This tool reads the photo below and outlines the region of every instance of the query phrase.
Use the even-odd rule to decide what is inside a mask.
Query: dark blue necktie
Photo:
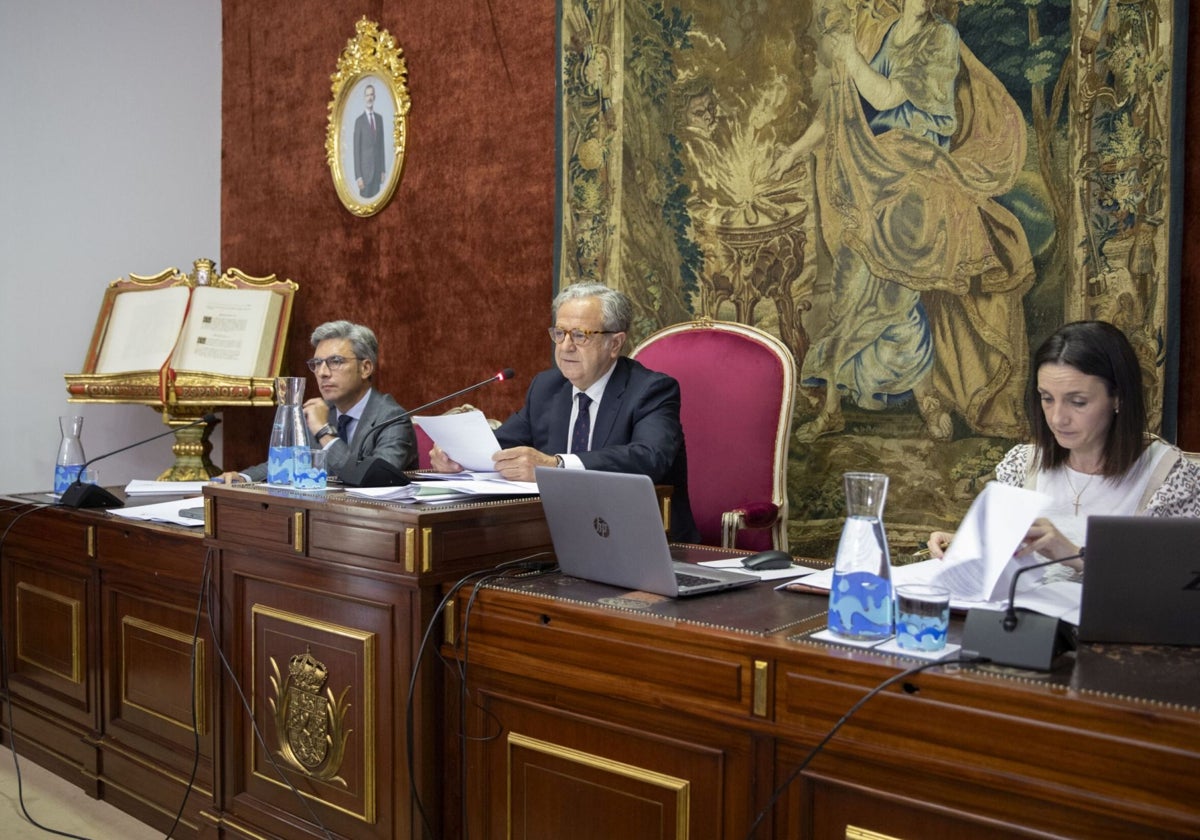
[[[570,453],[584,452],[588,451],[590,438],[590,412],[589,407],[592,400],[586,394],[581,392],[578,396],[578,413],[574,424],[570,449]]]
[[[348,431],[350,424],[354,418],[347,414],[340,414],[337,419],[337,436],[344,442],[348,443]]]

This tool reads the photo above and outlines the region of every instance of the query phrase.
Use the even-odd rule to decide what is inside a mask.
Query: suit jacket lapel
[[[594,450],[606,446],[618,413],[622,405],[630,375],[630,365],[625,357],[620,357],[604,392],[593,429],[590,448]]]
[[[570,443],[568,429],[572,407],[573,388],[570,382],[564,378],[561,386],[552,398],[550,409],[547,413],[548,428],[547,429],[547,452],[568,452]]]

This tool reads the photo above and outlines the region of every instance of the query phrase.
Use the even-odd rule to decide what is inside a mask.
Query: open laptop
[[[1080,619],[1078,637],[1080,641],[1181,645],[1200,645],[1200,519],[1135,516],[1092,516],[1088,517]]]
[[[757,576],[674,561],[667,539],[654,485],[646,475],[539,467],[535,471],[542,503],[561,572],[575,577],[671,597],[684,597],[752,584],[760,580]]]

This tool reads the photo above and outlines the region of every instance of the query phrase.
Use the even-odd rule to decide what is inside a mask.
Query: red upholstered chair
[[[787,549],[786,461],[795,394],[796,366],[791,352],[779,339],[751,326],[706,319],[669,326],[647,337],[630,355],[649,368],[669,374],[681,384],[681,415],[688,455],[688,488],[692,510],[704,544],[759,550],[770,548]]]

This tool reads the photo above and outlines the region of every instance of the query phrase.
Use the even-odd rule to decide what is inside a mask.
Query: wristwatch
[[[554,465],[558,468],[565,468],[565,463],[564,459],[561,455],[555,454],[555,460],[556,464]]]
[[[322,437],[327,436],[337,436],[337,431],[330,424],[326,424],[315,433],[314,438],[318,440]]]

